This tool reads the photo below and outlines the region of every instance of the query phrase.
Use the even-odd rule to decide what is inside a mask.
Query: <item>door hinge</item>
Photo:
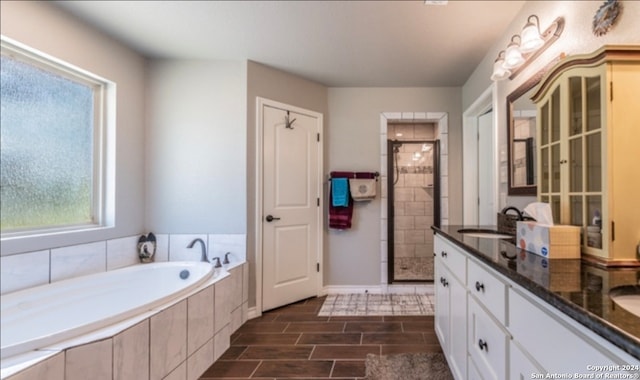
[[[317,263],[316,268],[317,272],[320,272],[320,263]]]
[[[317,133],[317,142],[320,142],[320,133]]]
[[[317,198],[317,205],[319,208],[320,204],[320,198]]]

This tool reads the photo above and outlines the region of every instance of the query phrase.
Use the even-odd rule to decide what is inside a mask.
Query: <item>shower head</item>
[[[404,143],[397,141],[399,140],[393,140],[393,152],[395,153],[399,153],[400,149],[400,148],[403,144]]]

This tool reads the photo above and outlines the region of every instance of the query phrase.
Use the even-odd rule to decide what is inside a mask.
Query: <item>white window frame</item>
[[[56,75],[93,87],[94,99],[93,157],[92,221],[88,223],[11,230],[7,232],[2,231],[0,237],[3,243],[11,240],[71,233],[114,227],[115,223],[115,114],[116,88],[115,83],[69,63],[56,58],[2,35],[0,39],[2,54],[34,66]]]

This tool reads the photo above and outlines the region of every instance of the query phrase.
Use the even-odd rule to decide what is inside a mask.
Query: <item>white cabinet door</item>
[[[509,371],[509,379],[514,380],[522,380],[534,378],[534,375],[544,375],[548,373],[532,361],[520,348],[518,344],[511,342],[509,349],[510,356]]]
[[[455,379],[467,379],[467,348],[467,289],[452,273],[442,257],[436,257],[435,262],[435,293],[436,297],[435,306],[435,330],[438,337],[452,373]],[[461,267],[465,266],[463,261]]]
[[[467,349],[472,360],[476,365],[479,371],[486,380],[490,379],[501,380],[506,379],[507,347],[509,336],[503,329],[478,302],[471,294],[468,298],[468,345]]]
[[[445,277],[448,273],[440,259],[436,257],[435,262],[435,303],[434,326],[436,334],[439,340],[445,355],[448,351],[449,345],[450,308],[449,301],[449,288],[443,285]]]
[[[450,323],[449,362],[452,373],[456,379],[466,379],[467,365],[467,292],[465,286],[451,275],[451,279],[448,283],[449,290],[450,318]]]

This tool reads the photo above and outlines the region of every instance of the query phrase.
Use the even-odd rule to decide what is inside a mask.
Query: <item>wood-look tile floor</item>
[[[228,379],[240,380],[245,379],[278,380],[283,379],[362,379],[365,375],[365,358],[368,353],[381,354],[391,354],[407,352],[442,352],[435,333],[433,316],[387,316],[321,317],[317,316],[325,297],[309,299],[264,313],[261,317],[248,321],[231,336],[231,347],[203,375],[199,380]]]

